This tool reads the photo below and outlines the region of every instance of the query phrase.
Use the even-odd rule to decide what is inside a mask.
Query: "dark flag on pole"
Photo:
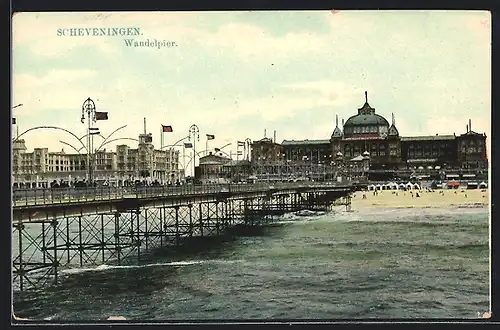
[[[162,125],[162,132],[173,132],[173,129],[171,125]]]
[[[211,140],[215,139],[215,135],[210,134],[206,134],[207,140]]]
[[[95,112],[95,120],[108,120],[108,112]]]
[[[16,125],[16,118],[12,118],[12,125]]]
[[[215,152],[219,152],[221,150],[218,148],[214,148]]]
[[[188,142],[190,143],[184,143],[184,147],[187,148],[192,148],[193,147],[192,143]]]

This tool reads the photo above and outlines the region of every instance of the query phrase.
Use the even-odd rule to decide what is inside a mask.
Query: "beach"
[[[433,190],[429,191],[424,189],[422,190],[403,191],[401,190],[379,190],[374,196],[374,191],[358,191],[353,195],[352,204],[354,208],[359,207],[366,208],[364,207],[405,208],[434,208],[445,207],[488,207],[489,203],[489,189],[457,189]],[[362,198],[364,194],[367,198]],[[418,192],[419,197],[416,197]]]

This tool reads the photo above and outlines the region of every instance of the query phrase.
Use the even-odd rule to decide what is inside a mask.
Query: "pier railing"
[[[200,195],[204,195],[225,192],[263,192],[273,189],[283,189],[323,187],[346,187],[353,183],[325,182],[293,182],[291,183],[266,183],[244,184],[221,184],[199,185],[163,186],[145,186],[115,187],[103,186],[99,187],[69,188],[54,188],[20,189],[13,190],[12,200],[13,207],[87,202],[120,200],[126,198],[131,198],[166,197]]]

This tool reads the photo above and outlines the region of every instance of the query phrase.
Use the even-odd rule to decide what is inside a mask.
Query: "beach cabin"
[[[415,183],[413,186],[413,189],[418,190],[420,190],[421,189],[419,185]]]
[[[479,185],[477,182],[468,182],[467,185],[467,189],[477,189]]]
[[[480,188],[478,189],[486,189],[488,187],[487,183],[483,182],[481,182],[478,187]]]
[[[477,176],[474,174],[463,174],[462,177],[464,179],[469,179],[469,180],[474,178]]]
[[[447,184],[447,188],[450,189],[458,189],[460,185],[460,182],[458,181],[448,181]]]
[[[412,190],[413,188],[413,184],[410,182],[409,181],[406,185],[406,190]]]
[[[376,190],[382,190],[382,186],[379,184],[376,185]]]
[[[402,183],[400,184],[399,185],[399,189],[404,190],[406,190],[406,185]]]
[[[369,191],[372,191],[376,190],[376,186],[372,184],[373,185],[368,185],[368,187],[367,187]]]

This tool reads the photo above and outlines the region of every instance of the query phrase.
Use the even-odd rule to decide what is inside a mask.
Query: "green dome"
[[[374,114],[360,114],[350,117],[345,123],[344,127],[347,126],[347,127],[352,126],[376,125],[382,125],[389,126],[389,124],[387,120],[383,117],[377,114],[372,113]]]

